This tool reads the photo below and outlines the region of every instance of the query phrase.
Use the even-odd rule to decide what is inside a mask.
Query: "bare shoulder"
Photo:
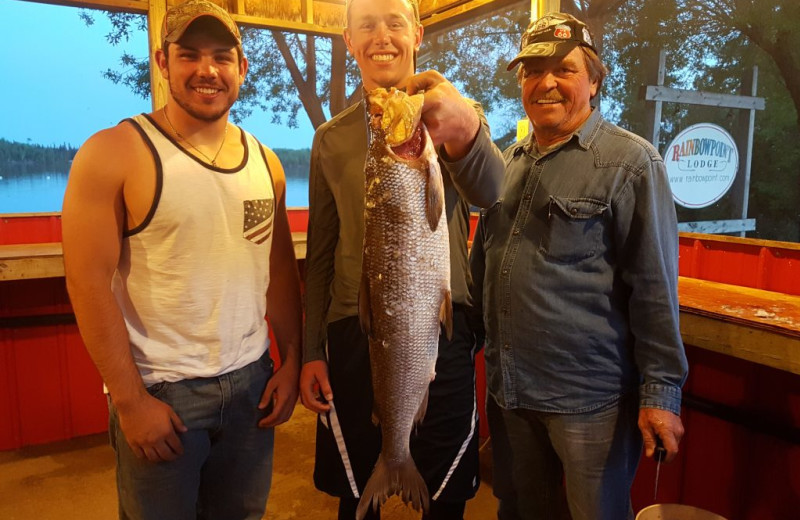
[[[274,164],[282,167],[280,163],[280,159],[274,151],[268,147],[262,144],[261,146],[264,153],[266,157],[269,162],[270,168]]]
[[[262,144],[262,149],[267,160],[270,171],[274,183],[284,185],[285,183],[285,173],[279,158],[276,153],[266,146]]]
[[[124,182],[132,172],[136,172],[143,166],[152,164],[152,157],[143,138],[132,123],[125,121],[113,127],[102,130],[91,136],[79,149],[74,159],[70,175],[76,175],[96,177],[101,176],[105,179]]]

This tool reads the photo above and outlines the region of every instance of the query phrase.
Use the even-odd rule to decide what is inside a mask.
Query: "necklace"
[[[179,139],[187,144],[213,166],[217,167],[216,159],[217,159],[225,143],[228,127],[227,122],[224,130],[222,142],[213,157],[210,157],[194,145],[174,127],[169,118],[165,107],[163,111],[164,116],[171,129]]]

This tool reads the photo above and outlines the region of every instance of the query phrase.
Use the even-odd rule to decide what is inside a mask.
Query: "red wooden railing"
[[[687,431],[676,462],[662,467],[658,502],[677,502],[699,506],[734,520],[779,520],[797,518],[800,505],[800,376],[687,344],[691,372],[684,390],[683,420]],[[100,379],[81,343],[62,278],[0,281],[0,451],[105,431],[107,413]],[[795,244],[693,234],[680,234],[680,272],[682,276],[800,296],[800,245]],[[0,217],[0,245],[61,241],[59,214],[40,215]],[[636,510],[653,503],[654,464],[643,459],[632,491]],[[290,210],[290,225],[293,231],[305,231],[308,220],[307,209]],[[478,388],[484,389],[482,357],[478,360]]]

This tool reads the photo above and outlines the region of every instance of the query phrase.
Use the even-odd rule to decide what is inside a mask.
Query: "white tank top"
[[[152,208],[142,225],[124,233],[120,261],[113,280],[113,290],[126,322],[133,356],[146,386],[159,382],[220,375],[242,367],[258,359],[269,347],[268,331],[265,315],[275,204],[274,186],[261,146],[253,136],[242,131],[245,152],[241,165],[231,169],[217,168],[206,164],[183,150],[145,114],[130,119],[143,136],[155,159],[157,182]]]

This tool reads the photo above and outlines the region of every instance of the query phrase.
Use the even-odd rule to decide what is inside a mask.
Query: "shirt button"
[[[570,212],[573,216],[577,214],[578,210],[576,208],[572,208],[570,211]]]
[[[532,198],[531,194],[525,194],[523,198],[523,200],[527,201],[531,199]]]
[[[502,274],[506,275],[507,273],[508,275],[509,270],[507,269],[503,269],[502,272]]]
[[[511,345],[509,344],[505,344],[504,343],[503,348],[507,350],[511,348]]]
[[[514,229],[513,234],[514,235],[518,235],[520,234],[520,230],[518,229]]]

